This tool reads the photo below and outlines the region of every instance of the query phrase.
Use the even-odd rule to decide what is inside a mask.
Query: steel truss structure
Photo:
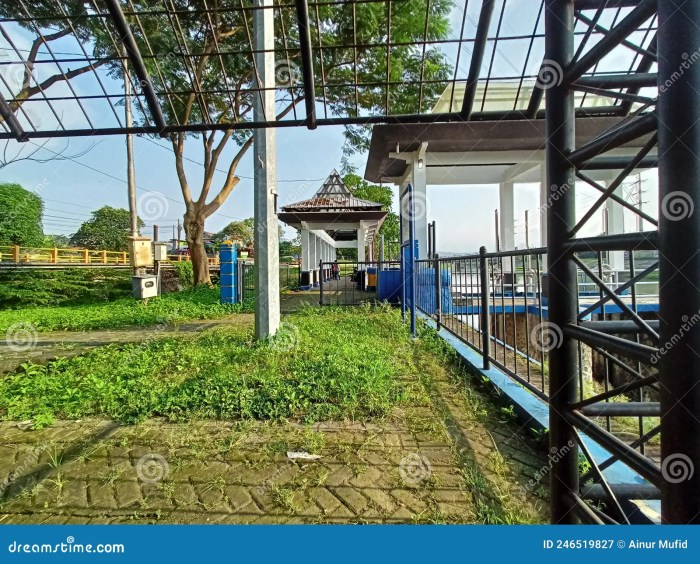
[[[0,139],[30,140],[37,138],[131,133],[161,135],[276,127],[410,123],[547,118],[547,183],[561,194],[549,204],[547,245],[549,320],[562,329],[563,341],[549,357],[550,449],[563,454],[551,473],[552,523],[628,521],[620,499],[627,494],[606,483],[599,466],[589,456],[595,488],[579,484],[579,451],[590,456],[579,435],[584,431],[648,481],[652,495],[660,496],[664,523],[700,523],[700,468],[681,481],[669,478],[670,462],[681,460],[700,465],[700,327],[686,324],[700,309],[700,223],[692,212],[700,209],[700,68],[698,60],[700,4],[698,0],[546,0],[523,3],[512,0],[456,1],[460,14],[454,35],[445,39],[434,28],[436,21],[445,26],[444,0],[279,0],[274,7],[277,37],[274,52],[286,72],[276,86],[278,114],[255,122],[246,111],[258,95],[252,33],[252,11],[262,9],[255,0],[88,0],[84,2],[15,0],[0,4],[0,38],[4,56],[0,60]],[[627,444],[592,420],[611,393],[582,402],[578,383],[579,353],[583,344],[618,360],[633,376],[659,352],[658,373],[636,384],[658,386],[660,402],[629,401],[624,412],[632,416],[659,416],[660,426],[646,434],[640,444]],[[633,275],[626,287],[612,288],[580,258],[582,252],[632,251],[642,249],[659,250],[660,321],[657,328],[619,297],[656,268]],[[582,225],[610,198],[658,226],[658,231],[620,236],[577,238]],[[617,196],[616,190],[632,170],[659,165],[659,221]],[[577,303],[577,269],[584,271],[601,289],[600,305],[614,301],[623,311],[623,319],[586,323]],[[615,128],[582,146],[575,147],[574,117],[615,116],[623,119]],[[580,221],[576,221],[575,186],[577,179],[599,190],[600,197]],[[123,80],[130,81],[141,124],[126,128],[116,108],[124,101]],[[400,9],[420,12],[421,33],[410,37],[393,37]],[[642,151],[632,160],[606,153],[640,136],[648,139]],[[585,173],[596,169],[622,170],[617,180],[605,188]],[[644,455],[641,445],[661,433],[661,465]],[[491,93],[501,83],[516,84],[514,96],[494,107]],[[381,22],[382,37],[365,38],[363,24],[369,15]],[[435,60],[451,52],[451,73],[431,75]],[[528,33],[510,33],[522,15],[532,15]],[[447,111],[431,111],[443,92],[449,92]],[[49,124],[38,124],[30,105],[39,104]],[[398,53],[414,62],[412,70],[396,68]],[[18,33],[35,37],[27,50],[14,38]],[[508,66],[498,62],[505,52],[522,54]],[[20,68],[19,80],[11,84],[7,70]],[[55,46],[73,39],[70,54]],[[58,81],[65,85],[59,96],[51,86]],[[587,497],[605,500],[602,506],[586,502]],[[605,105],[591,103],[593,99],[609,99]]]

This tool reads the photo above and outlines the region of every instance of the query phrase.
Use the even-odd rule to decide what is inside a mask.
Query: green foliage
[[[43,202],[39,196],[22,188],[19,184],[0,183],[0,210],[2,210],[2,218],[0,218],[0,246],[14,245],[40,247],[45,239],[41,223],[43,211]]]
[[[109,206],[105,206],[92,213],[92,218],[82,224],[78,231],[71,237],[70,244],[75,247],[116,251],[128,251],[128,237],[131,233],[131,223],[129,210],[113,208]],[[138,222],[139,229],[145,225],[140,218]]]
[[[219,241],[228,240],[243,247],[252,247],[254,236],[254,218],[248,218],[241,221],[232,221],[220,231],[216,234],[215,238]]]
[[[348,173],[343,176],[343,181],[354,196],[358,198],[382,204],[384,210],[388,213],[380,229],[379,234],[384,235],[386,243],[398,241],[400,236],[399,216],[392,211],[393,195],[391,187],[373,185],[369,183],[356,174],[352,173]],[[346,258],[356,258],[356,253],[354,257],[343,257]]]
[[[14,270],[0,271],[0,309],[15,308],[23,308],[35,306],[48,306],[71,305],[109,301],[129,296],[131,292],[131,274],[128,270],[108,269],[84,269],[75,268],[56,270]]]
[[[186,261],[180,262],[173,262],[172,264],[177,272],[178,280],[183,287],[189,288],[194,285],[194,281],[193,266],[192,262]]]
[[[52,416],[71,419],[93,416],[108,417],[121,422],[132,423],[153,416],[162,416],[172,420],[207,418],[303,419],[307,421],[338,418],[365,418],[385,415],[395,405],[407,397],[407,389],[401,378],[406,357],[410,357],[413,345],[398,313],[393,310],[316,308],[288,317],[279,337],[266,342],[254,342],[251,330],[239,328],[219,329],[187,338],[161,338],[134,345],[110,345],[69,360],[57,360],[46,366],[28,365],[0,381],[0,417],[13,420]]]
[[[219,288],[201,287],[180,292],[165,294],[146,303],[129,298],[125,298],[110,302],[61,307],[38,307],[0,311],[0,332],[4,332],[15,323],[23,322],[31,324],[37,331],[67,330],[72,331],[163,324],[175,324],[194,319],[214,319],[249,309],[249,305],[219,304]]]
[[[70,238],[64,235],[56,234],[48,234],[44,236],[44,240],[41,247],[48,248],[68,248],[70,243]]]

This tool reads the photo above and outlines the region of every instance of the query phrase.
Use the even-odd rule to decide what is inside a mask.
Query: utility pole
[[[179,250],[180,248],[180,243],[182,232],[182,224],[180,220],[181,219],[178,219],[177,230],[177,234],[176,249]]]
[[[499,216],[498,209],[496,209],[495,211],[494,209],[495,220],[495,224],[496,244],[496,251],[500,253],[500,235]]]
[[[127,178],[130,218],[131,220],[131,234],[134,238],[139,235],[138,230],[138,221],[136,197],[135,176],[133,152],[133,136],[129,132],[126,136],[127,158]],[[131,84],[129,78],[128,63],[125,58],[123,62],[124,80],[125,102],[125,120],[127,128],[131,128],[133,124],[132,110],[131,105]]]

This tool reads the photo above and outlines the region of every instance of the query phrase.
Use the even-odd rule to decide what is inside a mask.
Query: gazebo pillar
[[[410,165],[412,169],[414,206],[415,220],[414,224],[415,230],[415,238],[418,242],[418,254],[417,258],[427,258],[428,248],[428,213],[427,182],[427,167],[424,149],[415,152],[414,157]],[[408,226],[405,232],[408,235]]]
[[[622,234],[625,232],[624,225],[624,210],[623,206],[609,198],[606,203],[606,212],[607,221],[604,229],[607,235]],[[607,262],[614,272],[616,281],[619,280],[619,273],[625,271],[625,251],[609,251]],[[613,194],[625,199],[623,186],[620,186]],[[609,186],[612,180],[606,184]]]
[[[357,248],[358,262],[360,263],[365,262],[366,257],[365,252],[366,241],[364,224],[361,222],[360,228],[357,231]]]
[[[499,184],[500,233],[501,251],[509,251],[515,249],[515,235],[514,224],[515,220],[514,205],[514,185],[513,181],[504,181]]]
[[[302,228],[300,233],[301,237],[301,286],[313,284],[311,272],[312,268],[311,257],[311,234],[309,230]]]

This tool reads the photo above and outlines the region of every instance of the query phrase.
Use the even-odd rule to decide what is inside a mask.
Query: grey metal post
[[[323,307],[323,285],[324,281],[323,270],[323,259],[319,259],[319,272],[321,273],[319,279],[319,305]]]
[[[276,136],[274,128],[259,128],[254,131],[254,206],[255,230],[254,234],[256,274],[255,337],[261,340],[275,334],[279,326],[280,320],[278,223],[275,206],[277,189],[276,166]],[[256,6],[266,8],[253,10],[254,43],[256,51],[255,57],[259,88],[267,89],[253,96],[255,121],[275,120],[275,80],[273,0],[256,0]]]
[[[437,330],[439,331],[441,327],[441,276],[439,259],[435,253],[434,263],[435,275],[435,285],[436,291],[435,295],[436,303],[435,313],[436,325]]]
[[[483,368],[488,371],[491,368],[490,357],[490,313],[489,308],[490,288],[488,266],[486,255],[486,246],[480,247],[479,268],[481,290],[480,303],[480,328],[482,335],[482,348]]]
[[[385,238],[383,234],[380,235],[379,256],[379,267],[382,271],[383,270],[385,269],[384,263],[385,259]]]
[[[658,2],[659,99],[658,103],[659,165],[659,246],[660,342],[664,352],[659,360],[662,441],[661,445],[663,482],[661,486],[661,514],[663,523],[686,524],[700,523],[700,423],[700,327],[691,325],[700,310],[700,293],[697,286],[700,275],[700,151],[700,66],[687,57],[697,53],[700,36],[697,25],[700,20],[700,3],[696,1],[666,0]],[[685,473],[681,476],[673,473],[673,467]]]
[[[574,168],[567,157],[575,148],[575,127],[574,94],[566,80],[561,81],[546,92],[546,126],[547,138],[546,151],[547,185],[561,192],[547,209],[548,243],[547,249],[549,296],[549,322],[565,333],[560,345],[549,352],[550,450],[561,457],[551,470],[550,489],[550,520],[556,524],[569,524],[577,522],[575,509],[579,486],[578,453],[575,430],[565,416],[577,398],[578,384],[577,380],[578,358],[576,341],[566,334],[566,327],[577,323],[577,282],[575,265],[567,254],[566,245],[570,232],[576,223],[575,204]],[[545,56],[556,67],[566,70],[574,58],[574,0],[545,0]]]
[[[409,289],[408,287],[411,304],[410,324],[411,328],[411,333],[414,338],[417,334],[416,329],[416,283],[415,274],[416,270],[415,265],[416,258],[415,253],[415,245],[414,241],[415,235],[415,221],[414,198],[414,192],[412,184],[408,184],[408,218],[409,236],[408,271],[410,276]]]

